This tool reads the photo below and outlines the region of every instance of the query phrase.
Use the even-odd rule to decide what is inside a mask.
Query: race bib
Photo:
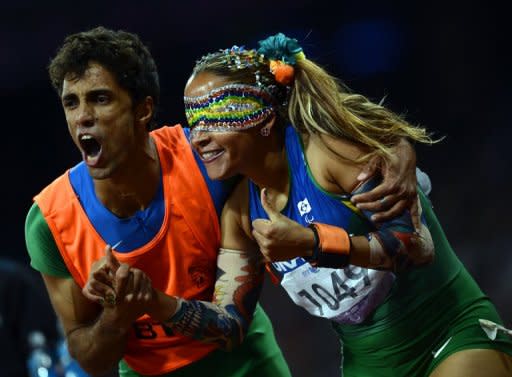
[[[363,322],[374,309],[384,300],[392,286],[395,277],[393,273],[386,271],[379,271],[350,265],[343,269],[318,268],[313,267],[302,258],[296,258],[290,261],[273,263],[273,267],[282,274],[281,284],[293,301],[314,316],[321,317],[340,323],[356,324]]]

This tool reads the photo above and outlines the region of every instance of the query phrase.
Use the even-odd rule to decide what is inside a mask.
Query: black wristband
[[[334,254],[332,253],[320,252],[317,259],[315,266],[319,267],[334,268],[334,269],[346,267],[349,263],[349,255]]]
[[[311,224],[307,226],[313,231],[314,237],[314,246],[312,251],[312,255],[305,258],[304,259],[310,263],[310,264],[315,265],[317,264],[320,253],[320,239],[315,224]]]

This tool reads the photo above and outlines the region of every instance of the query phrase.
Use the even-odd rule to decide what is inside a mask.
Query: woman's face
[[[261,105],[261,98],[256,96],[258,89],[254,89],[256,93],[251,93],[252,87],[234,84],[225,77],[219,76],[209,72],[200,72],[189,79],[184,91],[187,117],[191,131],[191,143],[205,165],[208,174],[211,179],[225,179],[238,174],[245,174],[250,171],[252,167],[260,162],[261,143],[268,141],[259,132],[262,126],[273,120],[273,111],[272,107]]]

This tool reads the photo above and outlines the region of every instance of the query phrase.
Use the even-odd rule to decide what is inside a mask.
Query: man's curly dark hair
[[[48,69],[51,83],[61,96],[64,79],[69,73],[81,77],[87,69],[90,62],[94,61],[100,64],[113,74],[120,86],[129,92],[134,106],[148,96],[152,97],[156,109],[159,103],[160,95],[159,79],[156,65],[148,49],[141,41],[137,35],[122,30],[114,31],[101,26],[90,30],[70,35],[65,39],[63,44],[49,64]],[[150,123],[150,127],[154,126],[154,118]]]

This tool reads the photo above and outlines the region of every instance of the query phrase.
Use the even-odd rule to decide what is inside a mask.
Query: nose
[[[78,126],[85,127],[92,127],[94,124],[95,117],[93,111],[91,107],[84,103],[85,104],[81,104],[78,110],[76,117],[76,123]]]

